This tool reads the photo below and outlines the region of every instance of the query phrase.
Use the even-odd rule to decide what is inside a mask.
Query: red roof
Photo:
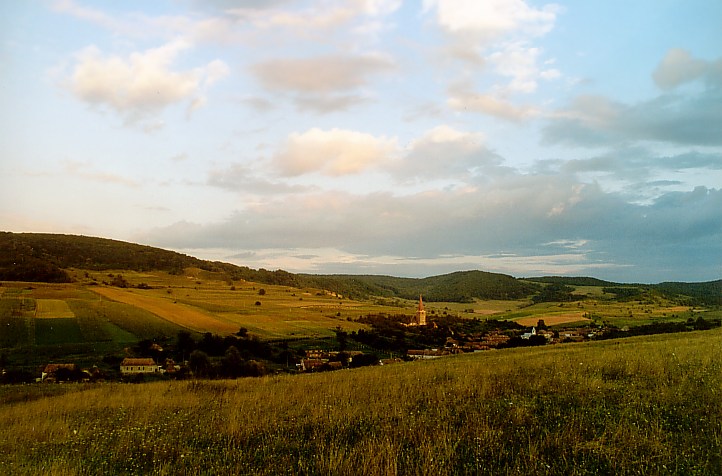
[[[123,366],[155,366],[156,364],[152,358],[125,358],[120,365]]]

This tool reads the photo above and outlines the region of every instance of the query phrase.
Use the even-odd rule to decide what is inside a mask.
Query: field
[[[716,330],[540,348],[517,349],[449,357],[436,360],[328,373],[225,381],[157,382],[143,385],[113,384],[50,386],[0,386],[0,474],[168,474],[343,474],[390,475],[487,474],[591,475],[602,474],[722,474],[722,331]]]
[[[0,283],[0,352],[10,363],[31,368],[65,356],[82,357],[83,362],[97,361],[99,353],[118,353],[144,339],[171,343],[182,329],[198,337],[200,333],[233,334],[241,328],[262,339],[297,341],[307,339],[307,344],[326,348],[326,340],[334,338],[338,329],[350,332],[366,328],[357,319],[368,314],[414,314],[418,301],[395,298],[373,298],[366,300],[353,300],[319,289],[266,285],[240,280],[231,281],[223,274],[188,267],[183,274],[178,275],[165,272],[101,271],[72,270],[71,274],[76,281],[70,284]],[[720,317],[721,311],[695,309],[655,296],[628,302],[617,301],[596,286],[578,286],[574,294],[585,296],[585,300],[562,303],[534,303],[530,300],[476,300],[471,303],[425,302],[428,319],[449,314],[471,319],[508,319],[526,326],[534,326],[542,318],[547,326],[570,326],[605,323],[623,327],[666,321],[684,321],[699,316]],[[127,286],[123,288],[107,285],[118,278],[121,273]]]
[[[72,318],[75,318],[75,315],[65,300],[59,299],[36,299],[35,317],[39,319]]]

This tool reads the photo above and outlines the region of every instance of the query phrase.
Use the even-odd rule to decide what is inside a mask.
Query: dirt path
[[[142,295],[133,291],[104,287],[91,287],[92,291],[106,298],[141,308],[177,325],[201,332],[210,332],[222,335],[237,332],[239,328],[238,324],[226,322],[187,305],[176,303],[167,299],[152,296]]]

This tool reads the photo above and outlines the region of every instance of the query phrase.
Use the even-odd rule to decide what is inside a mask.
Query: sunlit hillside
[[[371,475],[491,474],[719,474],[722,464],[722,334],[719,330],[542,348],[519,349],[443,358],[438,360],[294,377],[282,376],[230,381],[186,381],[131,385],[115,384],[0,387],[0,427],[7,437],[0,440],[0,471],[4,474],[348,474]]]

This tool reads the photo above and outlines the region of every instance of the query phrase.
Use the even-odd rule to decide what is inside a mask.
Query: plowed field
[[[183,304],[175,303],[169,299],[150,296],[145,296],[133,291],[104,287],[93,287],[93,291],[109,299],[131,305],[148,311],[172,323],[200,332],[210,332],[222,335],[237,332],[239,328],[238,324],[228,322]]]

